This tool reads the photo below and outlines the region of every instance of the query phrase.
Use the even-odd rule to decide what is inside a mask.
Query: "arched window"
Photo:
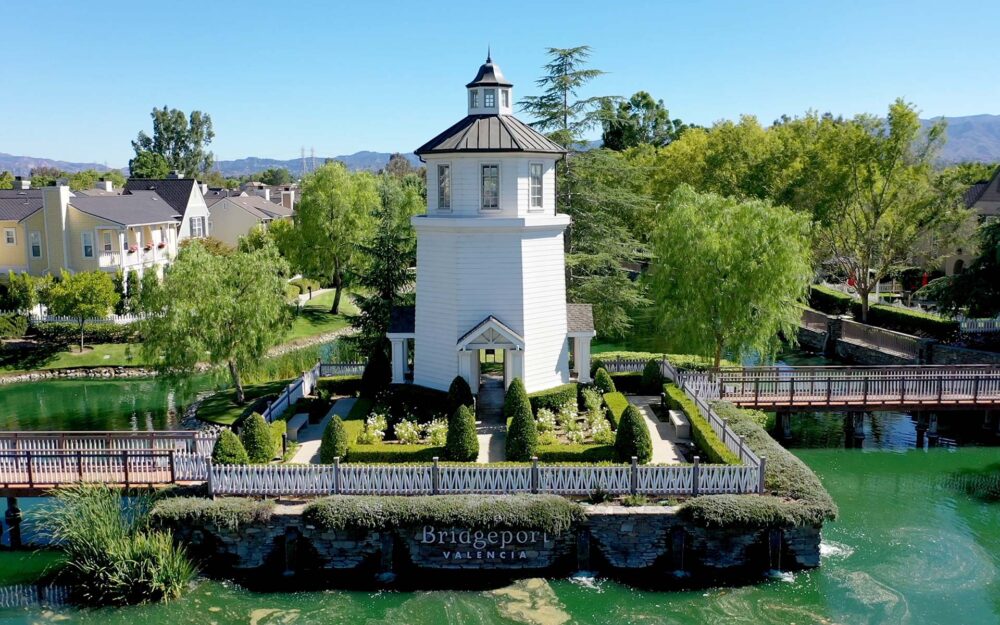
[[[961,274],[964,270],[964,260],[960,259],[955,262],[953,269],[953,274]]]

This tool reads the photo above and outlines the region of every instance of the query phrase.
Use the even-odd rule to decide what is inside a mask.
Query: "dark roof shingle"
[[[9,220],[20,221],[43,207],[42,193],[40,189],[30,190],[0,190],[0,220]]]
[[[571,333],[582,332],[591,332],[595,331],[592,309],[592,304],[583,304],[567,303],[567,332]]]
[[[93,197],[76,196],[69,201],[71,205],[84,212],[102,219],[122,225],[138,225],[174,222],[182,216],[155,192],[134,191],[127,195],[115,196]]]
[[[469,115],[429,141],[415,151],[417,155],[440,153],[469,152],[533,152],[565,154],[565,149],[515,117],[510,115]]]
[[[153,179],[129,178],[123,189],[123,194],[127,195],[136,191],[153,191],[158,195],[180,214],[185,212],[194,187],[197,185],[197,181],[191,178],[181,179]]]

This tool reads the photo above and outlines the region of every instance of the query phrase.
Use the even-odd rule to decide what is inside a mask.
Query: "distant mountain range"
[[[942,118],[948,123],[947,140],[938,159],[944,164],[968,161],[991,162],[1000,162],[1000,115],[983,114],[971,116]],[[284,160],[255,157],[217,161],[216,166],[224,176],[231,177],[253,174],[269,168],[286,167],[296,178],[329,160],[342,161],[350,170],[368,170],[375,171],[384,167],[392,154],[387,152],[360,151],[353,154],[330,157],[300,158]],[[0,171],[10,171],[16,175],[27,176],[33,168],[48,166],[71,172],[89,169],[103,171],[110,168],[102,164],[73,162],[0,153]],[[403,153],[405,157],[416,166],[420,165],[419,159],[412,153]],[[922,121],[927,126],[940,118]],[[600,143],[592,141],[594,148]]]

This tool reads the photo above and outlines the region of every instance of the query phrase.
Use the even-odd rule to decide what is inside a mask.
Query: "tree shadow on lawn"
[[[41,369],[52,363],[59,353],[68,350],[68,344],[59,342],[12,341],[4,343],[0,349],[0,372],[5,370],[12,371],[27,371]]]

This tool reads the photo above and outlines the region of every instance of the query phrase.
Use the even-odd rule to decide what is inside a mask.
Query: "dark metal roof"
[[[469,88],[476,86],[513,86],[510,82],[505,79],[499,67],[493,64],[491,57],[488,55],[486,61],[479,69],[475,78],[465,86]]]
[[[390,312],[390,320],[388,333],[393,334],[407,334],[415,332],[415,306],[397,306],[392,308]]]
[[[139,225],[175,222],[182,216],[155,192],[134,191],[128,195],[95,197],[86,197],[78,196],[70,199],[70,204],[83,212],[108,221],[122,225]]]
[[[415,151],[417,155],[440,153],[471,152],[535,152],[565,154],[566,150],[512,115],[469,115],[429,141]]]
[[[41,189],[30,189],[26,190],[0,190],[0,220],[9,220],[20,221],[42,208],[43,202]]]
[[[977,203],[989,185],[989,181],[980,181],[971,186],[965,193],[964,196],[965,207],[970,208]]]
[[[129,178],[123,189],[123,194],[129,194],[136,191],[153,191],[179,213],[183,214],[187,207],[193,188],[198,184],[194,178],[168,179],[151,179]]]
[[[567,303],[567,332],[571,333],[582,332],[593,332],[595,329],[591,304],[579,304]]]

